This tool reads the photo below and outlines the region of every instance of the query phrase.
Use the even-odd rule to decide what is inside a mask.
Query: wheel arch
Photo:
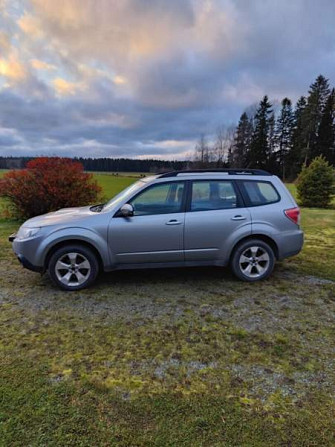
[[[274,240],[270,237],[266,235],[262,234],[252,234],[242,238],[237,242],[235,244],[232,249],[229,257],[229,261],[231,261],[233,255],[238,245],[245,242],[249,240],[257,239],[262,241],[268,244],[272,249],[274,253],[276,260],[280,259],[279,258],[279,251],[278,246]]]
[[[80,245],[85,247],[89,249],[95,254],[98,261],[99,268],[99,272],[104,270],[104,265],[102,257],[100,253],[96,247],[85,240],[72,238],[70,239],[63,240],[61,241],[56,243],[50,247],[45,257],[44,264],[44,270],[46,271],[48,268],[49,262],[52,255],[60,248],[64,247],[68,245]]]

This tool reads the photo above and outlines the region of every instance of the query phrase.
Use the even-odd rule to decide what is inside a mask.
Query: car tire
[[[74,291],[83,289],[89,287],[95,280],[99,272],[99,265],[97,257],[91,249],[82,245],[71,244],[60,248],[51,255],[48,265],[48,272],[50,277],[55,284],[63,290]]]
[[[273,270],[275,262],[275,256],[272,248],[264,241],[256,239],[249,239],[239,244],[234,250],[231,260],[231,268],[235,276],[241,280],[248,282],[253,282],[265,279],[269,277]]]

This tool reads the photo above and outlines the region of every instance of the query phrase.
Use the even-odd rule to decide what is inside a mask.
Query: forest
[[[87,158],[81,157],[75,159],[82,163],[86,171],[101,172],[137,172],[142,173],[157,172],[171,170],[179,170],[186,169],[193,163],[190,161],[174,161],[151,159],[110,158]],[[29,161],[33,159],[33,157],[0,157],[0,169],[23,169]]]
[[[335,90],[329,86],[329,80],[320,74],[310,86],[307,96],[301,96],[294,106],[289,98],[283,98],[279,108],[275,111],[273,105],[269,100],[268,96],[264,96],[256,107],[252,105],[248,110],[243,112],[236,127],[219,128],[213,144],[208,144],[205,135],[201,136],[196,146],[195,157],[199,165],[214,164],[242,168],[261,168],[279,176],[285,180],[294,180],[301,170],[303,165],[309,165],[314,158],[321,155],[332,165],[335,166],[335,126],[334,122],[335,100]]]

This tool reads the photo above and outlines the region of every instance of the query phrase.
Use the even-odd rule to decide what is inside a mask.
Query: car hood
[[[26,221],[23,225],[25,227],[41,227],[73,222],[87,217],[96,215],[97,213],[90,210],[91,206],[87,206],[83,207],[79,207],[67,208],[61,209],[57,211],[48,213],[40,216],[37,216]]]

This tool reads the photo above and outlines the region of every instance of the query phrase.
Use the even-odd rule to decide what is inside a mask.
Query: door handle
[[[241,215],[237,215],[233,217],[230,219],[234,221],[239,221],[246,220],[246,217]]]
[[[182,223],[183,222],[176,220],[178,219],[173,219],[171,220],[167,222],[166,221],[166,225],[181,225]]]

